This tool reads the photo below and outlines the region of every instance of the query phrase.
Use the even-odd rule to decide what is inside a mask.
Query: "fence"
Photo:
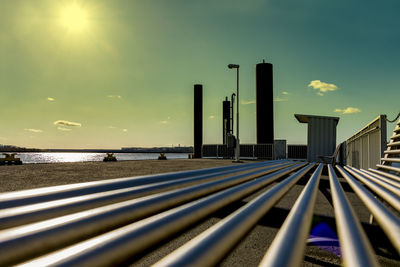
[[[356,133],[346,140],[346,164],[354,167],[366,169],[371,168],[375,168],[376,164],[380,164],[380,158],[384,156],[384,151],[386,148],[386,136],[387,132],[386,127],[386,115],[380,115]]]
[[[274,159],[273,144],[240,144],[240,158],[267,159]],[[202,157],[225,158],[230,158],[234,157],[234,148],[228,148],[227,145],[217,144],[208,144],[202,146]]]
[[[288,154],[287,158],[292,159],[307,159],[307,145],[289,145],[287,146],[288,150]]]

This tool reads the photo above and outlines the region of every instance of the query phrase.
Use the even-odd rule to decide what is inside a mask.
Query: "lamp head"
[[[237,68],[238,70],[239,66],[240,65],[234,64],[229,64],[228,67],[230,69]]]

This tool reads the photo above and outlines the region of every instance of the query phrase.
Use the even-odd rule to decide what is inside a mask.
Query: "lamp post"
[[[236,135],[237,141],[236,139],[235,157],[235,161],[233,162],[239,163],[240,161],[240,151],[239,132],[239,65],[235,64],[229,64],[228,67],[230,69],[236,69],[237,71],[237,83],[236,102],[237,106],[236,113]]]

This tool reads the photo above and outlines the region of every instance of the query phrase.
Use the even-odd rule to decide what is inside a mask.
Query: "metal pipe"
[[[377,174],[364,169],[359,170],[362,171],[364,173],[371,175],[384,181],[391,184],[392,185],[400,189],[400,183],[388,178]]]
[[[400,168],[390,166],[386,165],[377,164],[376,167],[384,169],[391,171],[394,171],[400,173]]]
[[[370,168],[367,170],[375,173],[386,177],[394,180],[400,182],[400,176],[399,176],[389,173],[374,169]]]
[[[345,195],[331,164],[329,164],[328,167],[330,185],[335,217],[336,219],[336,227],[338,232],[341,249],[343,256],[343,266],[358,266],[362,267],[373,266],[379,266],[371,246],[366,235],[362,229],[361,225],[358,220],[353,209],[351,208],[350,204]]]
[[[350,168],[346,166],[343,168],[350,173],[355,177],[362,182],[373,191],[392,206],[398,211],[400,211],[400,198],[390,191],[381,186],[362,175],[361,175],[354,171]]]
[[[0,209],[3,209],[53,200],[89,194],[125,188],[135,186],[159,182],[162,182],[173,179],[185,178],[200,175],[215,173],[225,170],[236,169],[241,168],[245,165],[258,164],[266,164],[264,163],[250,163],[239,166],[236,165],[221,167],[187,171],[166,173],[162,174],[140,176],[134,177],[122,178],[82,183],[54,186],[35,189],[24,190],[20,191],[4,193],[0,193]]]
[[[366,189],[357,182],[355,178],[354,178],[342,168],[340,166],[336,166],[336,167],[348,183],[373,215],[376,220],[386,234],[396,250],[400,255],[400,221],[396,215],[389,210],[380,202]]]
[[[295,203],[269,248],[259,266],[275,266],[279,267],[284,266],[300,266],[304,256],[304,252],[313,217],[313,212],[317,195],[319,182],[323,167],[321,163],[315,171]]]
[[[393,150],[388,150],[384,151],[384,154],[400,154],[400,149],[397,149]]]
[[[134,255],[181,231],[200,220],[218,210],[253,193],[289,173],[305,165],[307,163],[302,163],[281,170],[271,174],[235,186],[214,194],[161,213],[113,231],[99,236],[67,248],[42,257],[29,262],[24,266],[43,266],[47,265],[68,266],[105,266],[116,265],[125,261]]]
[[[29,258],[39,254],[43,254],[48,252],[117,228],[183,203],[196,199],[273,172],[283,169],[287,172],[297,168],[302,164],[289,163],[285,165],[276,167],[268,167],[262,170],[255,171],[201,184],[152,195],[105,206],[90,210],[72,214],[61,217],[5,230],[0,232],[0,265],[12,264]]]
[[[368,173],[361,170],[359,170],[353,167],[351,167],[351,169],[361,175],[362,175],[367,178],[379,185],[388,190],[399,197],[400,197],[400,188],[387,182],[386,181]]]
[[[287,193],[292,186],[312,168],[316,164],[312,164],[304,167],[281,182],[251,201],[241,208],[202,233],[155,264],[154,267],[169,266],[175,266],[179,267],[188,266],[192,267],[197,266],[201,267],[208,266],[215,266],[246,234],[268,211],[283,195]]]
[[[57,200],[41,203],[6,209],[0,211],[0,229],[4,229],[38,221],[56,217],[80,211],[85,210],[140,197],[161,192],[170,189],[182,188],[182,187],[222,178],[229,175],[237,174],[257,168],[265,168],[264,165],[258,165],[252,166],[246,165],[244,168],[222,171],[217,174],[213,173],[187,178],[178,179],[157,183],[103,192],[75,197]],[[269,164],[268,167],[278,166],[284,164],[282,161],[281,163]]]
[[[382,163],[382,161],[391,162],[396,162],[400,163],[400,158],[382,158],[380,159]],[[400,145],[400,141],[399,143],[398,141],[399,145],[398,143],[396,146]],[[388,145],[389,147],[389,144]]]

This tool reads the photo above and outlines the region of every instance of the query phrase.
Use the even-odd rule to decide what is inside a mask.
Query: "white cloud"
[[[51,102],[56,100],[55,99],[51,97],[47,97],[47,100]]]
[[[128,130],[126,129],[122,129],[123,132],[128,132]]]
[[[338,108],[333,111],[339,113],[344,114],[351,114],[360,112],[362,111],[358,108],[350,107],[348,107],[344,109],[338,109]]]
[[[215,117],[214,115],[211,115],[207,118],[212,119],[216,118]]]
[[[250,100],[248,101],[241,101],[241,104],[244,105],[254,104],[257,102],[254,100]]]
[[[278,97],[273,100],[276,102],[284,102],[288,101],[288,99],[282,98],[281,98]]]
[[[81,127],[82,125],[81,123],[68,121],[64,120],[58,120],[53,123],[53,124],[58,126],[62,126],[65,127],[63,126],[77,127]]]
[[[334,91],[338,90],[339,89],[335,84],[331,84],[323,82],[322,82],[319,80],[314,80],[310,82],[311,83],[307,86],[313,88],[313,89],[319,91],[316,93],[320,96],[323,96],[323,93]]]
[[[23,130],[35,133],[39,133],[43,132],[43,131],[39,129],[26,128]]]
[[[290,94],[286,91],[283,91],[282,94],[284,95],[288,95]]]
[[[109,95],[106,97],[110,98],[114,98],[119,99],[123,98],[119,95]]]
[[[71,131],[71,129],[64,127],[60,126],[56,128],[59,130],[62,131]]]

